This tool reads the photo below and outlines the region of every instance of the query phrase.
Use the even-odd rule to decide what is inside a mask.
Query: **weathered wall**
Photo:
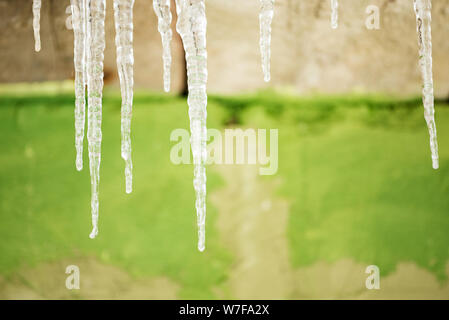
[[[246,91],[269,86],[291,87],[300,92],[343,92],[355,90],[403,94],[418,93],[421,87],[419,70],[415,20],[412,0],[340,0],[340,27],[336,30],[330,29],[330,0],[277,0],[273,28],[272,51],[272,82],[268,85],[263,82],[258,45],[258,12],[259,0],[206,0],[208,20],[209,92],[227,92]],[[70,0],[43,0],[41,24],[42,52],[34,53],[32,26],[31,0],[0,0],[0,82],[7,82],[64,79],[73,77],[73,34],[64,25],[69,14],[64,13]],[[162,90],[162,80],[161,44],[151,0],[135,0],[135,86]],[[433,0],[434,73],[436,93],[440,96],[449,95],[449,0]],[[112,0],[108,0],[107,33],[107,48],[105,54],[106,81],[116,82],[114,35]],[[378,5],[381,10],[381,29],[376,31],[365,29],[365,8],[370,4]],[[179,49],[179,42],[174,41],[174,56],[173,79],[175,90],[182,87],[182,53]]]
[[[34,40],[32,28],[32,21],[31,0],[0,0],[0,29],[2,33],[0,44],[0,82],[37,81],[53,80],[73,78],[73,32],[67,28],[67,20],[70,16],[70,0],[42,0],[41,21],[41,34],[42,50],[38,53],[34,52]],[[157,21],[150,0],[137,0],[135,4],[134,19],[135,82],[137,87],[145,87],[155,89],[162,89],[162,73],[161,42],[157,27]],[[106,32],[105,69],[105,83],[114,83],[118,81],[115,59],[115,29],[112,4],[113,0],[107,0]],[[181,61],[182,53],[179,41],[174,41],[173,49],[175,63],[173,69],[174,90],[178,90],[182,85],[183,74]]]

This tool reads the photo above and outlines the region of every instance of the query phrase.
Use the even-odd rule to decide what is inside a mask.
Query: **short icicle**
[[[102,114],[103,67],[105,43],[105,14],[106,0],[88,0],[88,4],[87,43],[88,47],[87,54],[87,72],[88,94],[88,127],[87,134],[88,138],[89,158],[91,181],[92,193],[91,204],[93,228],[89,238],[95,238],[98,233],[99,195],[100,168],[101,156],[101,148],[102,134],[101,130]]]
[[[176,28],[182,39],[185,50],[185,54],[187,63],[188,85],[188,99],[190,123],[191,135],[191,146],[193,155],[194,167],[194,187],[196,194],[196,206],[198,230],[198,247],[199,251],[204,251],[205,247],[206,194],[206,171],[205,167],[207,155],[206,150],[207,131],[206,127],[207,109],[207,94],[206,90],[207,76],[206,23],[205,0],[176,0],[176,3],[178,19]]]
[[[85,92],[86,88],[85,69],[86,60],[85,53],[85,42],[86,32],[85,28],[84,5],[85,0],[72,0],[72,21],[74,36],[74,58],[75,80],[75,136],[76,158],[76,167],[79,172],[83,167],[83,147],[85,120]]]
[[[434,169],[438,169],[439,165],[437,134],[435,120],[433,77],[432,72],[432,50],[431,27],[431,0],[414,0],[414,7],[416,15],[419,50],[420,65],[423,82],[423,96],[424,114],[427,124],[429,132],[432,163]]]
[[[271,26],[273,18],[274,12],[274,6],[275,0],[260,0],[260,12],[259,16],[260,30],[260,48],[262,63],[262,68],[265,82],[269,82],[271,77],[270,72],[271,48]]]
[[[172,32],[171,27],[172,15],[170,9],[170,0],[153,0],[153,7],[158,19],[158,30],[161,34],[163,51],[163,63],[164,73],[163,77],[164,81],[164,88],[165,92],[170,92],[171,64],[172,60],[170,47],[172,38]]]
[[[116,36],[115,41],[116,45],[117,67],[120,81],[122,101],[121,112],[121,155],[125,162],[126,193],[132,193],[132,170],[131,147],[131,123],[133,99],[133,69],[134,65],[133,44],[133,12],[134,0],[114,0],[114,9]]]
[[[41,50],[40,29],[40,18],[41,4],[41,0],[33,0],[32,6],[33,16],[33,27],[35,43],[35,51],[38,52]]]
[[[338,27],[338,9],[339,5],[338,0],[331,0],[331,26],[333,29],[337,29]]]

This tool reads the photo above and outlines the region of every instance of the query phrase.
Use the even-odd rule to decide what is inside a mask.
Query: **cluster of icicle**
[[[438,170],[439,164],[438,148],[436,127],[434,115],[435,114],[434,103],[434,91],[432,71],[432,50],[431,27],[431,0],[414,0],[414,7],[416,15],[419,50],[420,64],[423,82],[423,95],[424,115],[428,127],[430,138],[430,144],[433,168]]]
[[[101,129],[102,117],[103,66],[105,43],[105,18],[106,0],[72,0],[72,20],[74,35],[75,97],[75,128],[76,168],[80,171],[83,167],[83,146],[85,121],[86,89],[87,87],[87,105],[88,121],[87,132],[92,195],[91,193],[92,231],[89,238],[95,238],[98,233],[99,193],[102,133]],[[130,136],[133,94],[133,67],[134,63],[133,50],[133,22],[132,15],[134,0],[114,0],[114,12],[116,32],[117,63],[122,95],[121,120],[121,155],[125,162],[125,170],[126,192],[131,193],[132,187],[131,134]]]
[[[101,130],[102,114],[103,69],[105,42],[105,29],[104,29],[106,0],[72,0],[72,21],[74,34],[75,102],[75,127],[76,169],[83,170],[83,147],[85,120],[86,94],[87,87],[87,102],[88,124],[87,131],[92,194],[91,193],[92,231],[89,238],[95,238],[98,233],[99,191],[102,134]],[[206,113],[207,97],[206,91],[207,73],[206,28],[205,0],[176,0],[178,18],[177,29],[182,39],[186,54],[189,93],[188,100],[191,128],[191,142],[194,159],[194,187],[196,194],[196,205],[198,228],[198,249],[202,252],[205,248],[206,186]],[[126,193],[132,192],[131,123],[133,96],[133,10],[134,0],[114,0],[114,13],[116,34],[117,66],[120,81],[122,98],[121,117],[121,155],[125,162]],[[163,42],[164,90],[169,92],[170,86],[171,51],[170,46],[172,37],[171,24],[170,0],[154,0],[153,7],[158,18],[159,30]],[[36,51],[40,51],[39,28],[41,0],[33,0],[33,25],[36,41]]]
[[[87,104],[88,122],[87,131],[92,194],[91,203],[93,229],[89,237],[94,238],[98,233],[99,190],[102,134],[101,130],[102,114],[103,67],[105,43],[105,16],[106,0],[71,0],[74,36],[75,102],[75,126],[76,168],[80,171],[83,167],[83,147],[85,120],[86,94],[87,88]],[[206,125],[207,113],[207,75],[206,26],[205,0],[176,0],[176,9],[178,17],[176,28],[181,37],[185,51],[188,79],[188,100],[191,136],[191,142],[194,164],[194,183],[198,230],[198,250],[203,251],[205,247],[206,194],[206,153],[207,131]],[[121,155],[125,162],[126,193],[132,192],[131,123],[133,96],[133,10],[134,0],[114,0],[114,12],[116,35],[117,65],[120,81],[122,98],[121,115]],[[420,60],[423,82],[423,99],[426,119],[429,130],[433,167],[438,169],[438,150],[434,112],[434,104],[432,68],[431,19],[431,0],[413,0],[416,14]],[[164,80],[164,91],[170,91],[171,52],[170,45],[172,37],[171,24],[170,0],[153,0],[153,7],[158,19],[158,29],[161,35],[163,48]],[[274,11],[274,0],[260,0],[261,7],[259,16],[260,26],[260,48],[265,82],[270,80],[270,63],[271,27]],[[33,25],[35,40],[35,50],[40,52],[40,16],[41,0],[33,0]],[[332,15],[331,24],[332,28],[338,28],[338,0],[331,0]]]
[[[93,229],[89,238],[95,238],[98,233],[99,195],[99,190],[102,134],[101,130],[102,116],[103,67],[105,43],[105,18],[106,0],[72,0],[72,21],[74,33],[74,54],[75,76],[75,129],[76,165],[77,170],[81,170],[83,166],[83,148],[86,98],[85,92],[87,87],[87,106],[88,120],[87,130],[89,161],[91,180],[91,208]]]

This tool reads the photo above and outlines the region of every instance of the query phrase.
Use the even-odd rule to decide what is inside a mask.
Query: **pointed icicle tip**
[[[98,234],[98,228],[96,227],[95,226],[92,230],[92,231],[89,236],[90,239],[94,239]]]
[[[77,156],[76,161],[76,167],[77,171],[82,171],[83,167],[83,162],[81,157],[79,156]]]
[[[438,168],[439,170],[439,160],[437,159],[432,159],[432,163],[433,169],[437,170]]]

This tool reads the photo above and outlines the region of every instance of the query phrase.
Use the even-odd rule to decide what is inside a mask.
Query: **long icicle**
[[[163,51],[163,59],[164,73],[163,77],[164,81],[164,88],[165,92],[170,92],[170,80],[171,76],[170,74],[172,58],[171,55],[171,48],[170,48],[172,37],[171,23],[172,19],[172,15],[170,9],[170,0],[153,0],[153,7],[156,14],[158,18],[158,30],[161,34]]]
[[[38,52],[41,50],[40,29],[40,18],[41,4],[41,0],[33,0],[32,6],[33,16],[33,27],[35,43],[35,51]]]
[[[74,36],[74,58],[75,80],[75,136],[76,158],[76,167],[79,172],[83,167],[83,147],[85,120],[85,92],[86,88],[85,69],[86,62],[85,51],[85,41],[86,35],[84,10],[85,0],[72,0],[72,21]]]
[[[92,195],[91,201],[92,219],[93,228],[89,238],[95,238],[98,233],[99,197],[99,191],[101,152],[101,146],[102,134],[101,130],[102,114],[103,66],[105,43],[105,26],[104,28],[106,0],[88,0],[88,15],[89,19],[88,23],[87,42],[89,47],[87,51],[87,71],[88,93],[88,130],[87,134],[88,138],[90,168]]]
[[[271,48],[271,26],[273,18],[274,12],[274,6],[275,0],[260,0],[260,5],[261,5],[259,17],[260,29],[260,48],[262,63],[262,68],[264,76],[264,81],[269,82],[271,77],[270,72]]]
[[[134,65],[133,44],[133,12],[134,0],[114,0],[114,11],[116,35],[115,39],[117,55],[117,67],[120,81],[122,98],[121,115],[121,155],[125,162],[126,193],[132,193],[132,169],[131,146],[131,125],[133,98],[133,69]]]
[[[423,94],[424,116],[428,127],[430,138],[430,144],[432,160],[432,165],[434,169],[438,169],[439,165],[437,134],[435,120],[433,77],[432,72],[432,50],[431,27],[431,0],[414,0],[414,7],[416,15],[419,50],[420,64],[423,82]]]
[[[196,194],[196,204],[198,231],[198,247],[199,251],[204,251],[205,247],[206,192],[206,172],[205,165],[207,156],[206,149],[207,131],[206,127],[207,109],[207,94],[206,90],[207,76],[206,26],[207,24],[205,8],[205,0],[176,0],[178,19],[176,28],[182,39],[185,50],[185,54],[187,63],[188,85],[189,92],[188,97],[191,137],[191,146],[193,155],[194,167],[194,187]]]
[[[333,29],[337,29],[338,27],[338,9],[339,5],[338,0],[331,0],[331,26]]]

